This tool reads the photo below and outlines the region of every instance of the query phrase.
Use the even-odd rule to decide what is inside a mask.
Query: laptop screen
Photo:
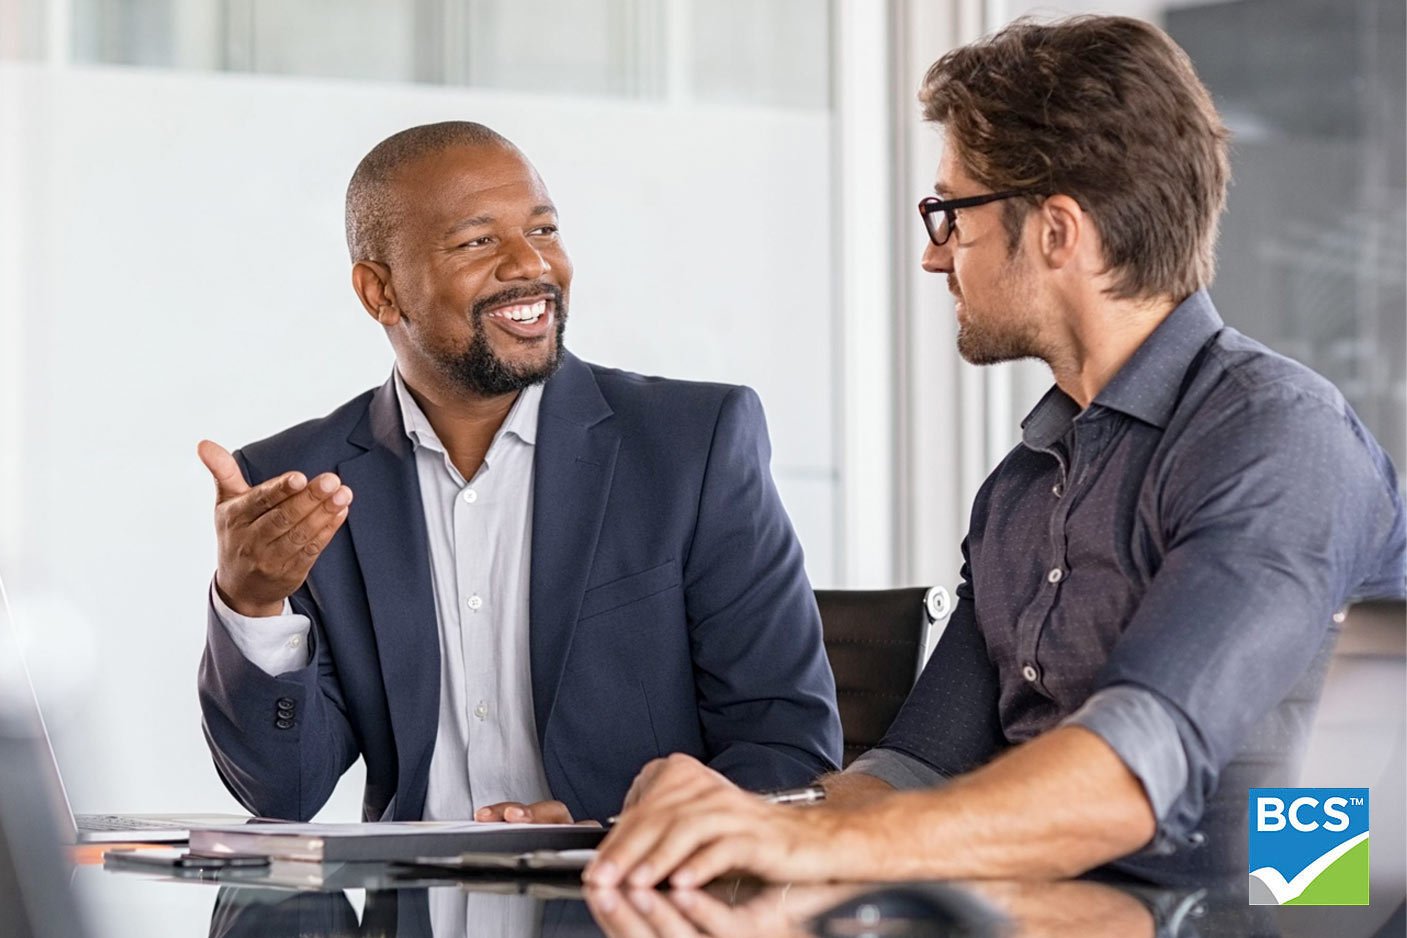
[[[4,587],[0,582],[0,934],[17,938],[78,938],[86,931],[70,888],[69,870],[59,842],[73,838],[74,830],[43,724],[14,628]]]
[[[0,737],[10,740],[30,740],[36,752],[38,776],[48,794],[48,801],[56,822],[70,842],[75,839],[76,829],[71,809],[24,658],[19,637],[4,584],[0,579]]]

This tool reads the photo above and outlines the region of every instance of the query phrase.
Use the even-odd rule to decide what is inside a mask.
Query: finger
[[[706,892],[692,889],[675,889],[668,894],[670,902],[690,921],[697,931],[713,936],[726,936],[738,934],[741,930],[735,910]]]
[[[599,845],[597,855],[584,869],[582,875],[583,881],[595,886],[614,888],[623,882],[625,873],[635,868],[642,858],[649,853],[662,834],[663,817],[641,808],[635,808],[623,815]]]
[[[687,805],[714,791],[723,790],[737,791],[736,786],[725,777],[695,761],[673,761],[677,758],[672,756],[670,762],[661,768],[638,795],[631,807],[648,807],[658,809]]]
[[[214,479],[217,492],[217,504],[249,491],[250,487],[244,478],[237,462],[232,455],[220,445],[209,440],[201,440],[197,447],[197,454]]]
[[[327,522],[321,530],[299,548],[295,556],[286,563],[283,569],[285,573],[295,573],[305,577],[323,551],[348,517],[349,509],[343,508]]]
[[[676,871],[682,864],[696,853],[720,839],[727,837],[734,832],[719,828],[718,821],[727,819],[717,817],[715,811],[704,813],[677,814],[665,832],[625,875],[624,881],[633,887],[653,887]],[[697,881],[685,885],[698,885]]]
[[[323,534],[334,519],[348,510],[352,500],[352,491],[343,485],[328,499],[314,502],[307,512],[281,531],[277,526],[286,522],[289,516],[306,506],[301,494],[272,509],[249,529],[251,538],[256,544],[267,544],[271,559],[292,562],[292,566],[307,565],[316,557],[316,552],[309,553],[305,548]]]
[[[267,480],[251,488],[242,494],[217,503],[217,511],[229,527],[247,527],[271,510],[303,490],[307,484],[307,479],[301,472],[291,471]]]
[[[627,808],[638,802],[644,793],[651,785],[655,778],[665,765],[665,759],[658,758],[650,761],[638,772],[627,792],[622,808]]]
[[[482,807],[476,811],[474,817],[475,821],[492,822],[506,821],[505,813],[512,808],[520,814],[526,810],[526,805],[516,802],[502,802]]]
[[[631,904],[650,926],[659,938],[699,938],[699,933],[665,896],[652,889],[638,889],[627,892],[627,898]]]
[[[304,529],[302,537],[295,539],[292,553],[315,531],[320,529],[327,517],[351,503],[351,489],[341,485],[340,479],[332,473],[324,473],[311,480],[297,491],[272,504],[261,514],[250,522],[250,536],[256,544],[273,542],[286,535],[305,520],[311,520],[311,525]]]
[[[555,800],[547,800],[531,804],[527,808],[528,819],[535,823],[556,824],[571,824],[574,820],[569,809],[563,802]]]
[[[589,889],[584,892],[588,908],[605,934],[611,938],[655,938],[653,931],[622,893],[614,889]]]
[[[731,835],[717,840],[699,850],[679,864],[669,879],[671,886],[680,889],[690,889],[703,886],[733,869],[745,869],[746,860],[750,859],[752,852],[743,836]]]

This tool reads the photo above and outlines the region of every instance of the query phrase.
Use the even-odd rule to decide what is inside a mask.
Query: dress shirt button
[[[1047,576],[1048,583],[1057,584],[1061,582],[1065,575],[1064,571],[1058,567],[1050,570]]]
[[[477,493],[473,488],[467,489],[462,493],[463,500],[467,503],[472,504],[476,502],[478,497]]]
[[[475,611],[479,610],[483,604],[483,599],[477,594],[473,594],[467,601],[468,608]]]
[[[302,636],[294,635],[289,638],[286,645],[290,648],[298,648],[302,643]]]
[[[1038,677],[1038,673],[1035,667],[1030,664],[1025,664],[1022,669],[1022,675],[1027,682],[1035,682]]]
[[[488,713],[488,708],[485,702],[480,701],[473,712],[476,717],[482,721],[485,719]]]

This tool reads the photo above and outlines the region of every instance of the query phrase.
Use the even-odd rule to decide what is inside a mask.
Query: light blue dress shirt
[[[523,390],[492,441],[481,468],[466,482],[396,370],[393,379],[405,431],[413,445],[429,544],[441,653],[439,718],[423,817],[427,819],[469,819],[478,807],[503,801],[533,802],[550,798],[535,727],[530,671],[528,610],[534,456],[542,385]],[[243,617],[226,606],[212,587],[211,598],[219,617],[246,658],[272,676],[306,666],[309,620],[285,605],[285,615],[261,619]]]

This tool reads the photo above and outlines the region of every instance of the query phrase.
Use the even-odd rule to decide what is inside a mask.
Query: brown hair
[[[919,96],[926,119],[942,124],[962,164],[976,180],[994,190],[1031,187],[1043,195],[1066,194],[1093,217],[1113,279],[1109,292],[1120,298],[1184,297],[1213,280],[1215,241],[1229,176],[1226,145],[1229,134],[1185,53],[1164,32],[1149,23],[1126,17],[1080,16],[1044,25],[1024,18],[979,42],[950,51],[927,71]],[[1040,197],[1009,201],[1005,220],[1014,251],[1028,210]]]

